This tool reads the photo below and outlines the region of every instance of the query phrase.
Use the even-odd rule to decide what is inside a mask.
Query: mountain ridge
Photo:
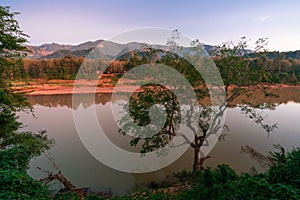
[[[45,59],[60,58],[60,56],[70,53],[70,52],[79,51],[91,49],[95,47],[105,40],[98,39],[100,40],[93,41],[89,41],[81,43],[77,45],[62,44],[54,43],[47,43],[40,45],[36,46],[30,45],[27,46],[30,51],[32,51],[27,54],[27,58],[32,59]],[[46,57],[52,54],[55,54],[51,56],[49,58]],[[56,53],[60,51],[65,52],[63,53]]]
[[[129,46],[133,47],[137,47],[142,45],[142,43],[135,42],[131,42],[126,44],[121,44],[101,39],[97,40],[84,42],[77,45],[62,44],[56,43],[48,43],[37,46],[27,46],[30,51],[27,55],[27,59],[38,59],[36,60],[45,59],[59,59],[64,57],[68,55],[75,57],[85,57],[91,52],[93,48],[100,45],[100,48],[105,46],[105,50],[108,55],[112,55],[120,50]],[[272,59],[277,58],[283,57],[288,58],[300,59],[300,50],[295,51],[291,51],[281,52],[275,51],[267,52],[267,57]],[[216,46],[204,44],[204,48],[208,53]],[[257,55],[256,53],[252,54],[250,49],[249,52],[249,56],[252,57]],[[154,45],[155,49],[156,48],[164,47],[166,45]]]
[[[88,41],[77,45],[73,45],[53,43],[48,43],[37,46],[26,46],[32,51],[27,54],[27,58],[30,59],[50,59],[61,58],[65,56],[70,55],[76,57],[86,57],[91,51],[91,50],[97,46],[101,45],[101,47],[106,47],[105,50],[106,51],[108,55],[113,54],[121,49],[125,48],[126,46],[137,47],[142,45],[142,43],[135,42],[131,42],[126,44],[121,44],[113,42],[100,39],[99,40],[93,41]],[[204,47],[206,51],[210,50],[213,46],[209,45],[204,45]],[[157,48],[159,48],[164,46],[166,45],[153,45]]]

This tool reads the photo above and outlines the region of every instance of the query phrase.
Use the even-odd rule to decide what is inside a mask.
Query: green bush
[[[287,185],[291,185],[293,187],[300,189],[300,150],[299,148],[287,153],[284,163],[279,163],[276,165],[270,168],[267,173],[267,178],[269,182],[274,184],[278,183]]]
[[[183,193],[178,197],[181,199],[209,199],[213,200],[234,199],[257,199],[261,200],[274,199],[281,199],[283,200],[288,199],[293,200],[300,199],[300,149],[296,149],[287,154],[285,163],[278,163],[270,168],[265,174],[260,174],[252,176],[248,174],[237,175],[229,166],[224,165],[220,165],[215,169],[207,168],[203,171],[199,173],[198,178],[195,182],[193,187],[194,188]]]

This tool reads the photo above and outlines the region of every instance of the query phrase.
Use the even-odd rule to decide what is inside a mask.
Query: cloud
[[[270,15],[264,15],[266,16],[262,16],[254,20],[258,23],[262,23],[272,18],[272,16]]]

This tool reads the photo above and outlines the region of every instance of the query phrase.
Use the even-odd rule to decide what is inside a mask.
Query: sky
[[[254,43],[258,38],[267,37],[269,42],[267,49],[279,51],[300,50],[300,1],[260,0],[243,1],[225,0],[198,1],[186,0],[179,1],[171,0],[80,0],[73,1],[69,0],[45,0],[41,1],[35,0],[0,0],[2,6],[10,6],[12,11],[17,11],[22,13],[16,17],[23,31],[29,35],[30,45],[38,45],[46,43],[77,44],[88,41],[93,41],[99,39],[108,39],[125,31],[129,31],[137,28],[150,27],[156,27],[173,30],[178,29],[182,34],[194,39],[198,39],[203,43],[215,45],[224,42],[236,41],[245,36]]]

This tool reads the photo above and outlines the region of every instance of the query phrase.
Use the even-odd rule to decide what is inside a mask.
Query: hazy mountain
[[[91,49],[81,50],[72,51],[70,50],[60,50],[56,51],[53,53],[43,56],[36,58],[37,59],[51,59],[62,58],[68,55],[71,55],[73,57],[85,57],[90,53],[93,48],[89,48]]]
[[[133,42],[126,44],[119,44],[114,42],[102,40],[97,40],[95,41],[90,41],[86,42],[76,45],[68,45],[55,43],[49,44],[45,44],[38,46],[27,46],[31,51],[27,57],[31,59],[48,59],[61,58],[67,55],[70,55],[76,57],[86,57],[90,53],[93,48],[97,47],[101,49],[101,53],[107,56],[113,57],[117,55],[122,48],[123,51],[139,48],[145,44]],[[296,51],[280,52],[267,52],[266,56],[272,59],[278,58],[284,55],[285,58],[291,58],[300,59],[300,50]],[[204,49],[209,53],[215,46],[208,45],[204,45]],[[167,47],[163,45],[153,45],[154,49],[155,48],[165,49]],[[248,50],[247,51],[250,57],[254,57],[258,55],[252,52],[254,51]],[[190,50],[187,48],[183,48],[187,51]]]
[[[92,48],[93,48],[100,44],[104,40],[99,40],[95,41],[90,41],[76,45],[67,45],[54,43],[50,44],[45,44],[38,46],[28,46],[28,47],[31,51],[28,55],[27,57],[33,59],[47,59],[60,58],[66,55],[70,54],[76,56],[86,56]]]
[[[28,53],[28,58],[37,58],[51,54],[59,50],[67,50],[71,48],[71,45],[63,45],[55,43],[51,43],[53,44],[44,44],[40,46],[28,46],[28,47],[31,51],[32,52]]]
[[[140,48],[145,44],[133,42],[126,44],[119,44],[114,42],[101,40],[96,41],[90,41],[76,45],[66,45],[54,43],[50,44],[44,44],[40,46],[28,46],[32,52],[28,54],[27,58],[34,59],[48,59],[61,58],[67,55],[70,55],[76,57],[86,57],[90,53],[92,49],[96,47],[100,48],[103,54],[113,57],[120,53],[120,49],[123,49],[123,51]],[[159,48],[164,49],[167,47],[163,45],[153,45],[154,48]],[[204,45],[205,50],[207,51],[211,50],[213,46],[208,45]]]
[[[86,50],[91,49],[101,44],[104,40],[97,40],[95,41],[91,41],[85,42],[75,46],[73,46],[68,50],[75,51],[82,50]]]

